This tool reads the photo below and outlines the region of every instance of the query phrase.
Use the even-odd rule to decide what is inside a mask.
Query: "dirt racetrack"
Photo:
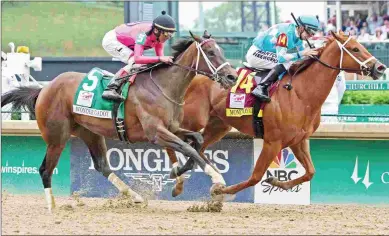
[[[142,234],[174,234],[178,235],[187,234],[298,234],[367,234],[378,235],[389,234],[389,205],[372,206],[368,205],[317,205],[303,206],[281,205],[266,205],[243,203],[224,203],[222,212],[197,212],[187,211],[197,202],[165,201],[149,200],[148,207],[136,207],[126,204],[124,200],[115,199],[56,197],[57,208],[53,214],[49,214],[46,208],[44,195],[13,195],[2,193],[2,234],[79,234]],[[201,201],[196,205],[205,205]]]

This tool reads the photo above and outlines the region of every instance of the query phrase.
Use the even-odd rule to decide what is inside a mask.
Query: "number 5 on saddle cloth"
[[[111,73],[96,67],[87,73],[80,83],[74,97],[73,108],[73,112],[79,114],[100,118],[113,119],[118,135],[121,141],[129,142],[126,133],[124,123],[124,102],[119,103],[112,101],[103,99],[101,95],[111,79],[114,75]],[[126,99],[128,95],[128,90],[136,75],[134,75],[121,86],[118,92],[120,94]]]

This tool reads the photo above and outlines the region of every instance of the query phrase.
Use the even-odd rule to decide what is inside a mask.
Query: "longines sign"
[[[152,192],[155,198],[162,199],[196,200],[209,196],[209,189],[212,185],[210,178],[196,165],[194,170],[187,172],[185,175],[184,193],[180,196],[176,198],[171,198],[171,190],[175,183],[175,179],[170,179],[169,176],[172,165],[166,151],[158,146],[147,143],[137,143],[129,145],[117,141],[107,140],[107,155],[110,167],[121,179],[127,183],[135,190]],[[253,164],[252,152],[253,152],[252,140],[225,139],[205,151],[205,155],[213,162],[223,175],[227,184],[235,184],[248,178]],[[72,191],[80,191],[83,196],[103,197],[116,196],[117,190],[103,176],[94,169],[94,165],[91,157],[85,145],[80,139],[72,138],[71,162]],[[235,201],[246,202],[253,202],[254,194],[254,188],[243,191],[237,195]],[[187,158],[180,153],[175,152],[181,166],[186,162]]]

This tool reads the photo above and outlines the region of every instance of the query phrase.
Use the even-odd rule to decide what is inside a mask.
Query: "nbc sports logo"
[[[289,151],[289,149],[283,149],[274,159],[270,166],[270,168],[296,168],[297,166],[297,164],[293,152]],[[299,162],[298,164],[300,164]]]
[[[305,170],[295,156],[290,148],[284,148],[274,158],[271,164],[265,173],[262,179],[255,187],[254,203],[281,204],[301,204],[303,205],[310,204],[310,182],[306,182],[287,190],[282,189],[271,185],[265,182],[264,180],[270,177],[274,177],[281,181],[289,181],[297,178],[305,174]],[[254,164],[259,156],[263,146],[263,139],[254,139]]]

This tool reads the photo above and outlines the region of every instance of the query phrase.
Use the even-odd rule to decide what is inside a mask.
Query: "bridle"
[[[218,82],[222,79],[218,73],[222,68],[231,64],[228,62],[226,62],[222,64],[218,67],[216,68],[209,59],[205,53],[202,48],[203,45],[208,42],[215,41],[214,39],[206,39],[201,42],[200,43],[196,41],[195,40],[197,51],[196,67],[194,69],[192,64],[192,66],[186,66],[180,65],[176,63],[172,63],[172,65],[174,65],[195,73],[197,74],[201,74],[213,79],[214,81]],[[202,56],[203,55],[205,61],[209,69],[212,73],[209,73],[198,69],[198,67],[200,59],[200,52]]]
[[[377,59],[373,56],[372,56],[364,61],[362,62],[357,58],[345,47],[348,42],[352,39],[350,35],[348,38],[343,44],[335,38],[335,40],[341,52],[340,61],[340,67],[335,67],[328,64],[320,60],[318,57],[314,56],[311,58],[313,58],[323,65],[329,68],[337,70],[342,71],[342,70],[352,72],[362,72],[362,76],[365,76],[364,71],[368,77],[372,72],[372,68],[369,68],[366,64],[370,61],[374,59]],[[342,67],[344,51],[360,65],[360,69],[348,68],[346,68]]]
[[[173,65],[196,73],[196,75],[199,73],[207,76],[211,78],[216,82],[220,81],[221,77],[219,77],[218,71],[224,67],[224,66],[229,65],[230,65],[229,61],[222,64],[218,67],[216,68],[209,59],[203,50],[202,47],[205,43],[212,41],[216,41],[213,39],[207,39],[200,42],[200,43],[196,41],[197,54],[196,67],[194,70],[193,65],[189,67],[190,66],[186,66],[180,65],[176,63],[170,63]],[[152,68],[150,71],[150,77],[152,81],[162,93],[164,97],[165,97],[171,102],[179,106],[183,106],[185,103],[178,102],[171,98],[166,94],[164,92],[152,77]],[[200,58],[200,53],[202,54],[207,65],[212,74],[201,70],[198,70],[198,66]],[[158,63],[157,65],[158,65],[162,63]]]

